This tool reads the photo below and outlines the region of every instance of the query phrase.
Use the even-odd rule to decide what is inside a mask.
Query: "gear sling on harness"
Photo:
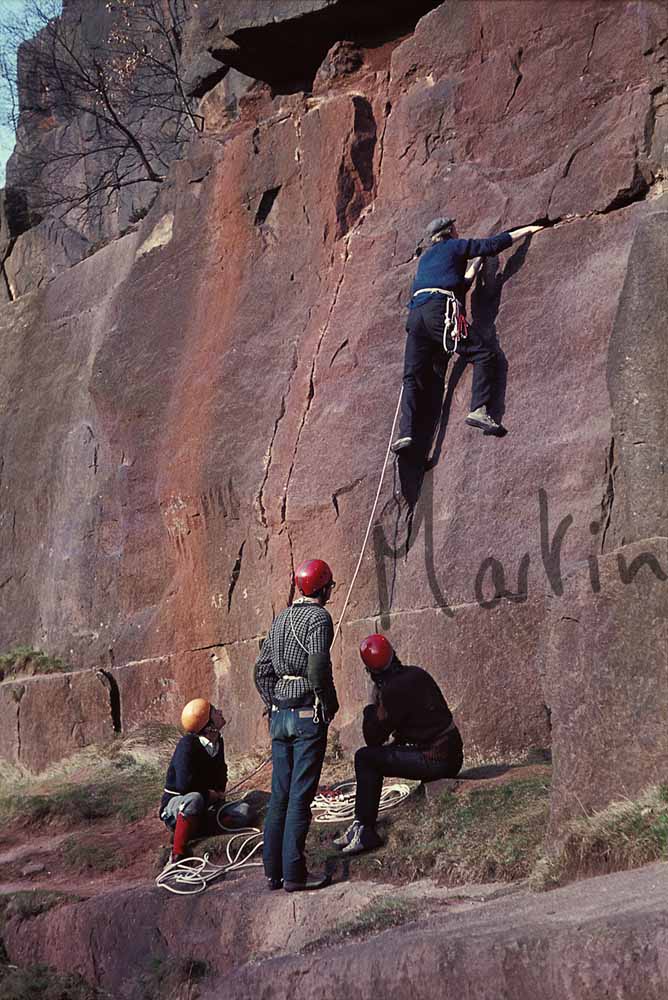
[[[468,323],[459,301],[453,291],[439,288],[423,288],[415,293],[413,297],[426,293],[442,294],[446,297],[443,336],[443,347],[447,354],[451,354],[457,350],[460,340],[468,338]]]

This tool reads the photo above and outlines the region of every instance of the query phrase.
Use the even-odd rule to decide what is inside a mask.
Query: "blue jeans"
[[[380,746],[366,746],[358,749],[355,755],[356,793],[355,816],[363,825],[374,827],[377,819],[384,777],[396,777],[430,781],[456,776],[462,767],[463,757],[461,738],[457,730],[451,737],[452,751],[447,760],[432,761],[427,759],[421,751],[416,748],[394,743]]]
[[[313,708],[272,710],[270,733],[272,740],[272,792],[264,827],[264,841],[263,854],[265,873],[269,878],[303,883],[307,874],[304,852],[305,843],[311,819],[311,803],[316,795],[326,748],[327,726],[321,722],[313,722]]]

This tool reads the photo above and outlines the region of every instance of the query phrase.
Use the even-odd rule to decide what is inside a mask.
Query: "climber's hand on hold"
[[[472,284],[483,262],[483,258],[475,258],[469,265],[465,273],[465,281],[468,287]]]
[[[545,227],[541,225],[530,225],[532,226],[527,226],[514,230],[510,230],[510,235],[513,241],[513,243],[527,236],[530,236],[544,229]]]

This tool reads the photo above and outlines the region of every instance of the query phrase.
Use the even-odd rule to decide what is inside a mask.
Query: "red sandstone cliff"
[[[665,7],[655,2],[445,2],[410,27],[398,2],[387,25],[353,22],[345,0],[282,5],[280,24],[260,25],[255,4],[240,5],[230,26],[224,4],[207,3],[188,41],[189,71],[208,127],[175,162],[142,224],[46,283],[54,252],[47,233],[39,258],[40,289],[17,296],[0,310],[0,647],[24,643],[64,655],[80,673],[0,684],[0,754],[31,769],[112,731],[108,683],[118,685],[123,728],[154,718],[174,718],[183,699],[206,693],[229,706],[229,741],[247,747],[263,733],[251,667],[273,612],[287,602],[294,562],[315,554],[330,560],[339,585],[332,612],[337,619],[364,535],[400,389],[404,311],[417,236],[432,216],[451,211],[464,234],[481,235],[541,219],[566,222],[486,264],[471,301],[473,318],[497,338],[506,363],[498,405],[508,436],[489,439],[464,426],[471,372],[452,378],[432,463],[421,482],[416,468],[389,469],[381,509],[334,655],[344,737],[355,741],[364,688],[355,646],[371,630],[386,630],[406,661],[420,662],[441,680],[469,744],[510,750],[553,743],[555,751],[554,821],[665,774],[668,533],[664,468],[666,431],[665,336],[668,202],[662,193],[666,158]],[[20,287],[30,288],[29,254]]]

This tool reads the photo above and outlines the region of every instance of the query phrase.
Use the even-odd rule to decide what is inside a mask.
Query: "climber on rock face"
[[[199,834],[220,831],[217,814],[227,829],[247,826],[250,818],[250,807],[242,801],[224,806],[224,795],[227,779],[224,745],[221,732],[226,722],[221,710],[202,698],[197,698],[187,703],[182,712],[181,723],[185,733],[178,742],[168,768],[160,809],[160,817],[174,835],[170,863],[181,861],[186,855],[188,841]]]
[[[428,672],[417,666],[402,665],[388,640],[383,635],[373,634],[362,641],[359,653],[375,686],[373,703],[366,706],[363,712],[363,735],[367,745],[357,750],[355,757],[356,796],[354,822],[333,842],[345,854],[354,854],[380,846],[382,842],[376,830],[376,824],[384,776],[391,776],[429,781],[457,775],[463,763],[462,741],[451,712],[438,685]],[[391,735],[394,741],[386,744]]]
[[[420,404],[434,361],[446,358],[454,351],[474,366],[471,409],[466,418],[466,423],[490,433],[499,433],[500,427],[488,412],[487,405],[491,398],[496,360],[495,351],[485,345],[476,329],[469,330],[465,317],[465,297],[483,258],[498,254],[519,240],[541,230],[542,226],[528,226],[484,239],[460,239],[453,219],[445,217],[433,220],[427,228],[426,238],[431,245],[421,256],[413,284],[406,327],[408,336],[405,350],[402,405],[399,435],[392,445],[392,451],[398,453],[414,444]],[[466,262],[478,258],[467,267]]]
[[[304,849],[311,818],[310,805],[316,795],[326,748],[328,726],[339,708],[332,676],[330,650],[333,638],[332,619],[325,607],[335,585],[330,567],[321,559],[303,562],[296,571],[294,583],[301,595],[274,619],[255,666],[255,683],[269,714],[273,765],[271,797],[264,826],[263,866],[271,888],[292,891],[322,888],[330,883],[329,876],[310,876],[307,872]]]

